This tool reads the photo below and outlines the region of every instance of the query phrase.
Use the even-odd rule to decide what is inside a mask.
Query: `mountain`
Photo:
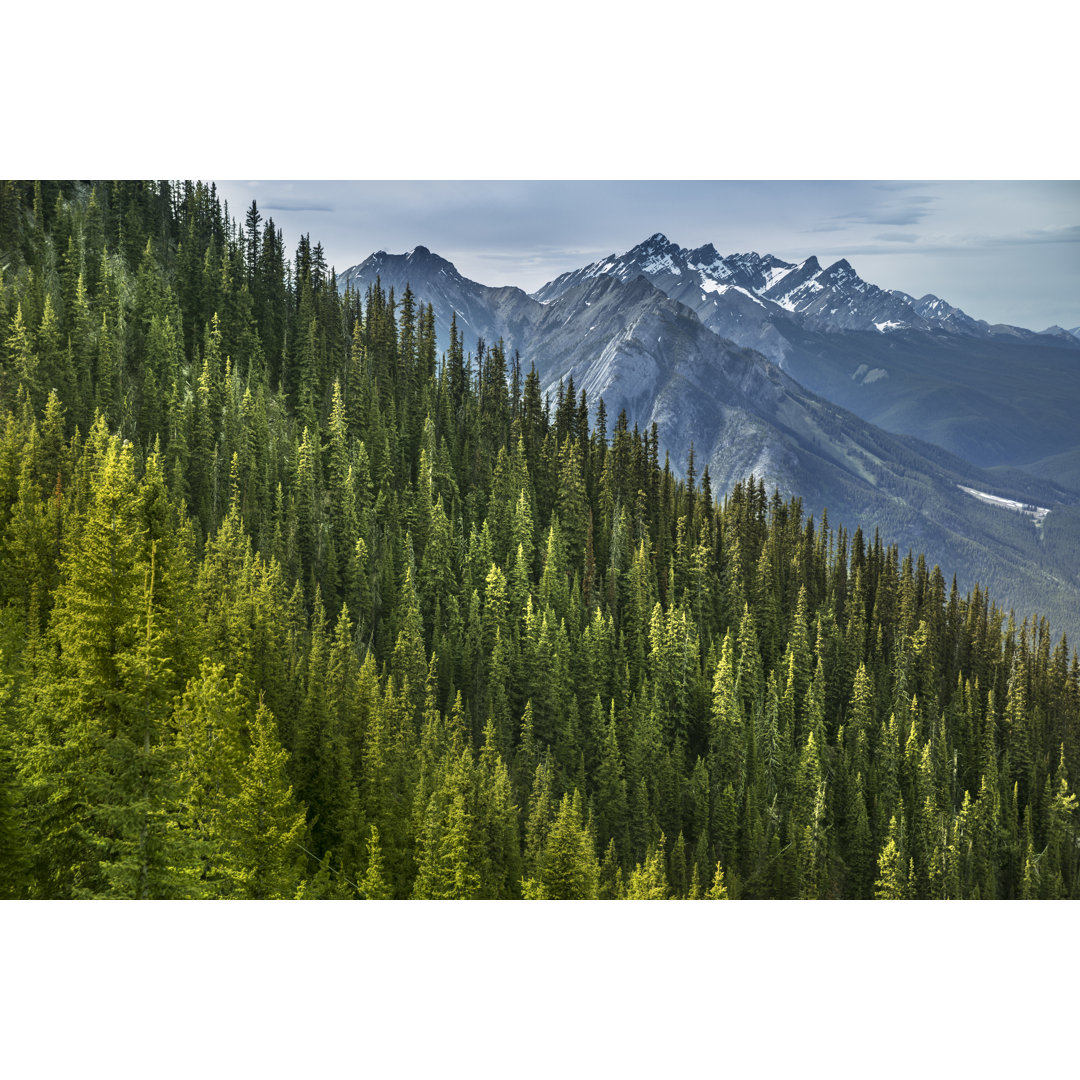
[[[604,275],[626,281],[639,275],[695,312],[704,326],[720,336],[762,352],[803,385],[887,430],[928,440],[983,467],[1013,466],[1054,480],[1053,472],[1040,472],[1040,462],[1080,448],[1076,412],[1080,404],[1080,341],[1068,334],[1035,331],[976,320],[933,294],[916,298],[865,282],[844,258],[824,268],[813,255],[797,265],[756,252],[721,256],[711,244],[689,251],[657,233],[621,256],[614,255],[556,278],[532,295],[547,304],[575,285]]]
[[[557,401],[568,385],[594,405],[602,396],[611,423],[624,410],[629,424],[647,431],[653,424],[675,470],[684,471],[693,443],[697,475],[707,466],[714,491],[721,492],[752,473],[783,493],[800,496],[808,509],[875,530],[905,550],[911,546],[957,574],[966,587],[980,579],[1021,611],[1033,607],[1052,615],[1056,625],[1079,631],[1080,583],[1073,562],[1047,569],[1041,563],[1041,536],[1058,533],[1062,510],[1077,498],[1062,486],[1005,469],[990,474],[926,442],[886,432],[805,388],[763,354],[717,335],[693,311],[628,266],[584,273],[532,298],[515,289],[490,289],[462,277],[444,260],[419,249],[403,257],[379,253],[342,277],[355,288],[365,289],[376,277],[400,293],[407,283],[420,301],[433,303],[439,323],[460,309],[469,328],[490,342],[502,337],[509,356],[518,351],[524,370],[535,364],[544,392]],[[732,260],[729,292],[746,288],[746,302],[776,303],[752,297],[751,287],[785,270],[769,260]],[[650,258],[640,261],[663,281],[686,273],[668,248],[654,242]],[[964,488],[1052,509],[1040,522],[967,494]],[[788,297],[814,274],[805,263],[789,281]],[[867,333],[835,331],[838,339]]]
[[[1004,336],[1028,341],[1038,336],[1034,331],[1003,324],[993,325],[974,319],[931,293],[917,299],[899,290],[885,290],[860,278],[846,258],[823,267],[814,255],[797,264],[753,252],[721,256],[711,243],[696,249],[683,249],[658,232],[621,256],[611,255],[580,269],[563,274],[531,295],[547,303],[580,281],[605,274],[625,280],[642,274],[668,295],[694,309],[707,325],[710,316],[723,319],[720,300],[736,293],[757,306],[759,320],[781,320],[818,331],[863,330],[887,334],[905,330],[939,330],[976,337]]]
[[[782,326],[790,324],[825,330],[850,329],[876,330],[882,333],[905,328],[927,329],[947,320],[951,312],[935,312],[932,296],[918,302],[902,293],[888,292],[863,281],[844,258],[823,269],[814,255],[797,264],[753,252],[721,256],[711,243],[695,250],[682,249],[661,234],[655,234],[622,256],[612,256],[556,278],[532,295],[547,303],[580,281],[605,274],[624,281],[642,274],[669,296],[686,304],[712,329],[723,331],[731,302],[740,316],[754,312],[757,322]]]
[[[444,352],[448,346],[452,319],[456,317],[457,327],[464,340],[471,346],[480,338],[492,342],[501,337],[512,339],[522,336],[538,305],[523,290],[513,287],[494,288],[478,284],[462,276],[453,264],[421,245],[407,253],[394,255],[381,251],[372,254],[360,264],[340,273],[337,279],[339,290],[351,288],[362,293],[378,280],[388,293],[392,288],[398,301],[411,281],[414,292],[434,308],[439,349]]]
[[[1051,336],[1068,340],[1076,336],[1071,332],[1055,324],[1039,332],[1042,335]]]
[[[625,283],[642,276],[665,295],[691,309],[705,327],[721,337],[761,352],[808,389],[893,433],[921,438],[983,468],[1014,467],[1056,483],[1067,483],[1074,471],[1057,465],[1080,451],[1080,430],[1075,420],[1080,404],[1080,338],[976,321],[936,296],[913,297],[864,282],[845,259],[823,268],[813,255],[797,265],[754,252],[721,256],[712,245],[683,250],[658,232],[620,257],[614,255],[558,277],[531,296],[544,307],[581,284],[606,276]],[[466,341],[504,339],[509,348],[523,348],[539,315],[520,288],[491,289],[462,277],[451,263],[422,247],[404,255],[376,254],[339,276],[339,285],[372,283],[377,277],[400,296],[408,282],[424,283],[425,299],[434,305],[441,349],[446,349],[452,313]]]

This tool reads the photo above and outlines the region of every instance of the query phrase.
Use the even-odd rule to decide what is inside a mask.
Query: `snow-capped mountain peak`
[[[645,241],[626,253],[622,261],[647,276],[666,274],[682,275],[685,265],[684,253],[678,246],[672,243],[661,233],[655,233]]]

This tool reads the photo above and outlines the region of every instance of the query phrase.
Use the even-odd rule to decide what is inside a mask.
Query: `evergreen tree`
[[[286,773],[286,753],[279,743],[274,718],[261,701],[249,727],[251,750],[239,773],[236,793],[223,804],[221,816],[223,871],[237,897],[253,899],[288,899],[295,895],[301,876],[300,841],[305,832],[305,813],[295,802]]]
[[[360,884],[359,889],[361,897],[368,900],[381,900],[392,899],[392,892],[384,877],[383,862],[377,826],[372,825],[367,848],[367,864],[365,874]]]
[[[902,850],[897,837],[897,820],[894,814],[890,822],[889,835],[878,858],[878,876],[875,885],[875,895],[877,899],[900,900],[908,898],[908,885]]]

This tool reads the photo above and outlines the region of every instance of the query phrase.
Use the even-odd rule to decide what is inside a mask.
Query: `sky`
[[[1055,324],[1071,328],[1080,325],[1080,182],[1076,181],[588,181],[253,181],[217,181],[219,192],[239,220],[254,198],[261,213],[282,228],[290,252],[303,232],[322,243],[329,263],[341,272],[379,249],[398,254],[421,244],[454,263],[463,275],[487,285],[517,285],[530,292],[563,272],[628,249],[658,231],[685,248],[712,242],[721,254],[756,250],[795,263],[815,254],[824,265],[846,257],[865,280],[919,297],[932,292],[976,318],[1040,330]]]

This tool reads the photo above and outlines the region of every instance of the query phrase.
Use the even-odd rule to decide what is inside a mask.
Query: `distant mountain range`
[[[1080,558],[1047,559],[1047,550],[1080,551],[1080,495],[1069,482],[1080,459],[1080,339],[982,323],[936,297],[913,298],[863,282],[845,259],[823,269],[815,258],[793,265],[766,254],[720,256],[711,245],[687,252],[657,234],[630,251],[561,276],[530,295],[515,287],[486,287],[463,277],[451,263],[420,246],[404,256],[379,252],[339,276],[339,286],[363,291],[377,280],[400,296],[407,284],[419,300],[433,305],[443,347],[453,317],[468,347],[501,339],[510,355],[517,351],[526,370],[534,363],[545,391],[554,398],[572,381],[575,395],[584,390],[593,407],[603,397],[611,424],[623,409],[631,425],[656,428],[675,471],[684,471],[692,442],[698,475],[707,464],[714,490],[722,492],[751,473],[853,528],[857,524],[956,571],[965,586],[978,579],[1020,610],[1035,606],[1073,634],[1080,631]],[[965,488],[1051,509],[1040,523],[968,495]]]
[[[718,329],[728,313],[726,299],[735,292],[736,313],[753,312],[759,325],[774,320],[820,330],[874,330],[883,333],[904,329],[943,329],[974,334],[989,334],[990,329],[930,294],[918,300],[899,292],[885,290],[861,280],[845,258],[823,269],[815,255],[795,265],[772,256],[750,253],[721,256],[711,244],[692,250],[682,249],[658,233],[621,256],[612,256],[556,278],[533,295],[545,303],[584,279],[604,275],[626,280],[643,274],[666,294],[690,306],[711,329]]]
[[[1041,460],[1071,450],[1080,443],[1076,413],[1080,339],[1056,326],[1042,332],[976,320],[930,293],[918,299],[899,291],[882,289],[861,279],[846,259],[823,268],[814,256],[797,265],[754,253],[720,256],[711,245],[687,251],[656,234],[618,258],[613,256],[557,278],[532,295],[547,303],[578,282],[597,276],[645,277],[665,294],[691,308],[708,329],[739,344],[757,349],[807,387],[886,429],[923,438],[982,466],[1018,465],[1051,479],[1071,480],[1052,467],[1040,467]]]
[[[1037,336],[1032,330],[976,320],[932,294],[916,299],[901,291],[882,289],[861,279],[846,258],[822,268],[815,255],[797,264],[753,252],[721,256],[711,244],[692,250],[682,249],[658,232],[621,256],[614,255],[558,277],[532,295],[545,303],[584,279],[605,275],[625,280],[642,274],[668,295],[688,305],[706,322],[723,316],[722,298],[734,292],[756,306],[759,320],[775,319],[817,330],[874,330],[882,334],[905,330],[939,330],[979,337],[1004,336],[1029,340]],[[1053,327],[1043,333],[1060,332],[1061,328]]]
[[[408,281],[434,305],[444,348],[453,311],[466,340],[503,338],[525,352],[537,311],[529,299],[547,305],[585,283],[602,277],[628,282],[641,276],[666,296],[688,307],[713,334],[761,352],[805,387],[889,431],[925,439],[982,467],[1013,466],[1070,486],[1080,484],[1080,426],[1077,422],[1080,375],[1080,332],[1053,327],[1042,332],[976,320],[936,296],[918,298],[864,282],[845,259],[823,269],[814,256],[797,265],[754,253],[720,256],[712,245],[687,251],[657,233],[621,256],[612,256],[556,278],[529,296],[514,287],[493,289],[464,278],[451,263],[420,246],[405,256],[378,252],[339,276],[339,283],[365,286],[377,277],[400,293]],[[579,343],[586,357],[596,341],[595,337]]]

